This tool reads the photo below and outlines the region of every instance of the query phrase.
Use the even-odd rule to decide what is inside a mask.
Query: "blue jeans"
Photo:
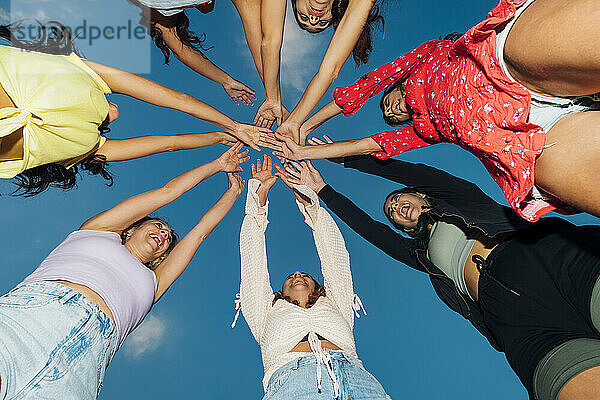
[[[104,312],[78,292],[64,285],[50,282],[38,282],[18,287],[0,298],[0,400],[35,399],[87,400],[97,398],[107,366],[116,350],[117,344],[115,325]]]
[[[317,383],[317,364],[315,356],[310,355],[299,358],[284,365],[275,372],[270,379],[266,393],[262,400],[330,400],[335,399],[333,382],[324,365],[318,365],[322,370],[322,391],[318,394]],[[332,367],[340,389],[338,400],[385,400],[390,398],[376,378],[363,368],[361,361],[342,352],[324,349],[331,357]]]

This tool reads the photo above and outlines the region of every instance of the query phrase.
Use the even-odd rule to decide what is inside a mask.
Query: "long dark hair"
[[[381,23],[382,29],[384,29],[385,23],[383,16],[379,14],[380,9],[379,4],[375,4],[371,9],[361,33],[353,49],[352,55],[357,67],[361,64],[365,64],[369,61],[369,56],[373,49],[372,38],[373,29],[376,23]],[[331,25],[336,30],[345,13],[349,3],[349,0],[333,0]],[[299,26],[304,29],[298,18],[296,0],[292,0],[291,3],[294,16]]]
[[[199,37],[189,30],[189,20],[184,11],[169,17],[163,17],[167,23],[174,27],[175,27],[177,36],[184,45],[196,50],[209,50],[214,46],[206,47],[205,48],[204,43],[206,39],[206,34],[204,33]],[[165,64],[169,64],[170,55],[171,51],[164,41],[161,29],[157,27],[151,16],[150,31],[150,35],[156,46],[160,49],[163,54]],[[157,13],[159,12],[151,9],[151,13]]]
[[[384,214],[388,220],[395,228],[404,232],[413,238],[426,241],[429,236],[429,232],[428,225],[432,222],[432,218],[429,212],[435,205],[435,199],[427,195],[423,196],[426,203],[418,219],[416,227],[410,228],[396,223],[386,211],[385,205],[390,198],[398,194],[422,194],[416,188],[406,187],[392,191],[386,197],[383,204],[383,210]]]
[[[315,284],[315,288],[312,293],[309,294],[307,304],[307,308],[311,307],[315,304],[319,297],[326,296],[325,286],[323,286],[315,279],[311,275],[307,275],[312,279]],[[276,292],[272,303],[274,305],[277,300],[282,299],[298,306],[299,306],[299,302],[297,300],[293,300],[288,296],[283,295],[283,286],[282,289]]]
[[[398,88],[402,91],[402,95],[405,96],[405,91],[406,83],[410,76],[405,78],[397,81],[393,84],[384,90],[380,100],[380,108],[382,112],[382,117],[385,123],[391,126],[396,126],[409,125],[411,121],[398,122],[393,119],[393,117],[387,116],[385,114],[385,108],[384,103],[385,99],[390,93]],[[439,40],[446,40],[455,41],[462,37],[463,33],[456,32],[452,32],[445,35],[440,36]]]
[[[92,153],[69,169],[58,163],[51,163],[38,166],[28,169],[17,175],[12,181],[18,187],[10,195],[29,197],[34,196],[44,191],[51,185],[65,190],[71,189],[76,186],[76,176],[81,171],[86,171],[93,175],[100,175],[106,180],[109,187],[113,184],[113,179],[107,168],[106,156]],[[13,33],[18,30],[23,21],[7,25],[0,25],[0,38],[8,41],[11,46],[30,51],[34,51],[57,55],[68,55],[73,52],[79,56],[82,56],[73,43],[69,29],[57,21],[50,21],[45,25],[36,20],[40,28],[41,36],[35,40],[18,40]],[[100,135],[104,135],[109,132],[108,117],[98,128]]]

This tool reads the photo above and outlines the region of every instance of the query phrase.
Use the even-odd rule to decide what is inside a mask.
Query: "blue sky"
[[[178,398],[217,399],[259,399],[262,395],[262,366],[259,349],[242,317],[232,330],[233,298],[239,287],[239,230],[243,215],[244,194],[214,233],[203,244],[188,269],[156,306],[139,329],[130,336],[108,368],[100,399],[155,399]],[[377,250],[338,220],[350,253],[356,292],[360,295],[369,315],[356,321],[355,333],[358,353],[368,370],[378,378],[392,398],[435,399],[527,399],[526,393],[501,353],[494,351],[466,320],[449,310],[435,295],[427,276],[404,266]],[[218,157],[224,146],[162,155],[111,165],[116,184],[107,188],[99,178],[84,176],[77,189],[66,192],[54,189],[31,199],[10,197],[11,183],[1,181],[2,222],[5,229],[0,245],[4,261],[0,271],[0,291],[7,292],[33,270],[45,256],[85,219],[125,198],[159,186],[177,174]],[[251,121],[265,95],[245,43],[240,21],[231,2],[219,0],[212,15],[188,10],[193,30],[207,34],[207,44],[214,46],[206,55],[237,79],[256,89],[259,100],[254,107],[235,106],[220,87],[194,73],[175,60],[168,66],[163,65],[160,52],[142,39],[131,47],[111,41],[89,46],[80,41],[87,58],[117,66],[127,66],[136,72],[152,71],[146,76],[169,87],[190,93],[240,121]],[[385,38],[377,34],[370,63],[357,69],[351,60],[344,67],[334,85],[342,86],[354,82],[359,76],[432,39],[453,31],[463,32],[479,21],[497,3],[493,0],[457,0],[450,2],[435,0],[389,0],[384,4]],[[319,277],[319,264],[309,228],[304,224],[288,190],[280,183],[272,190],[267,245],[272,284],[278,288],[287,274],[299,268]],[[332,31],[313,36],[300,31],[293,23],[288,24],[282,56],[282,90],[284,104],[292,110],[319,65]],[[109,137],[122,138],[145,134],[167,134],[214,131],[215,127],[179,112],[164,110],[121,96],[110,96],[122,112]],[[69,8],[69,1],[14,0],[11,8],[41,19],[90,19],[106,25],[125,15],[136,23],[137,10],[123,0],[75,2],[80,9]],[[315,162],[327,182],[346,195],[377,219],[384,220],[380,206],[386,194],[397,187],[386,180],[342,168],[325,161]],[[473,181],[500,202],[506,203],[500,191],[476,158],[456,146],[443,144],[407,153],[401,159],[428,163]],[[190,229],[226,188],[226,176],[215,176],[159,212],[182,235]],[[351,118],[338,117],[316,131],[336,139],[356,138],[387,129],[380,116],[377,97]],[[570,219],[579,224],[596,224],[598,219],[580,214]],[[10,18],[9,3],[3,0],[0,18]],[[243,177],[249,179],[250,164],[245,163]],[[331,89],[321,103],[331,100]],[[260,155],[252,150],[253,159]]]

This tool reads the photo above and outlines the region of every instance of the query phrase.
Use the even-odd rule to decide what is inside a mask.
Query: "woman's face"
[[[296,18],[301,28],[309,32],[314,33],[320,32],[327,28],[331,24],[332,16],[332,8],[333,0],[295,0],[296,8]]]
[[[396,123],[406,122],[411,119],[412,112],[405,99],[405,92],[406,82],[405,82],[386,95],[383,100],[383,105],[384,109],[383,112],[385,117],[391,119]]]
[[[315,282],[312,277],[308,274],[299,271],[295,271],[295,272],[287,277],[283,285],[282,294],[291,298],[291,300],[297,300],[301,301],[306,299],[315,289]]]
[[[108,102],[109,106],[108,117],[108,122],[109,124],[116,120],[119,116],[119,112],[118,108],[116,104],[111,102]]]
[[[385,214],[396,223],[407,228],[414,228],[418,225],[419,218],[423,211],[423,207],[428,205],[423,195],[416,193],[397,193],[388,198],[384,205]]]
[[[139,226],[133,229],[129,232],[124,245],[140,262],[145,263],[153,261],[162,256],[169,247],[173,239],[172,229],[165,222],[157,219],[153,219],[145,222]]]

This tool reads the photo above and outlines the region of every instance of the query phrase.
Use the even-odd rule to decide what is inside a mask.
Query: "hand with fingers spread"
[[[237,172],[229,172],[231,173],[227,173],[228,181],[228,187],[227,191],[237,197],[243,192],[245,183],[243,179],[241,178]]]
[[[285,184],[291,187],[295,184],[308,186],[311,189],[317,194],[326,184],[317,169],[312,164],[310,161],[302,161],[298,162],[292,161],[293,162],[286,163],[284,167],[276,166],[277,171],[276,175],[283,179]]]
[[[246,124],[239,124],[236,128],[232,135],[242,142],[256,150],[260,151],[259,143],[261,139],[261,135],[272,133],[270,129],[260,127]]]
[[[284,158],[288,160],[301,160],[305,158],[304,150],[307,146],[297,144],[294,140],[286,136],[284,136],[276,132],[273,136],[269,136],[260,139],[265,143],[267,143],[266,146],[274,149],[273,154],[281,158]]]
[[[300,125],[291,121],[289,119],[284,122],[277,128],[276,132],[280,134],[291,138],[297,143],[299,143],[300,133]]]
[[[242,150],[243,145],[239,142],[226,151],[218,158],[214,161],[218,164],[220,170],[226,172],[235,172],[242,171],[242,167],[238,166],[249,159],[247,155],[249,151],[248,149]]]
[[[271,188],[275,183],[279,177],[272,174],[272,162],[270,157],[264,154],[262,164],[260,159],[255,160],[257,165],[251,164],[251,168],[252,178],[260,181],[260,185],[257,191],[259,198],[260,205],[265,206],[268,193]]]
[[[253,121],[255,125],[265,128],[271,128],[276,121],[278,127],[282,124],[283,114],[283,108],[280,102],[278,101],[265,100],[258,109]]]
[[[239,102],[242,102],[243,104],[252,106],[253,104],[252,100],[256,100],[255,91],[251,89],[242,83],[235,80],[232,77],[231,80],[222,84],[223,88],[235,104],[239,106]]]

